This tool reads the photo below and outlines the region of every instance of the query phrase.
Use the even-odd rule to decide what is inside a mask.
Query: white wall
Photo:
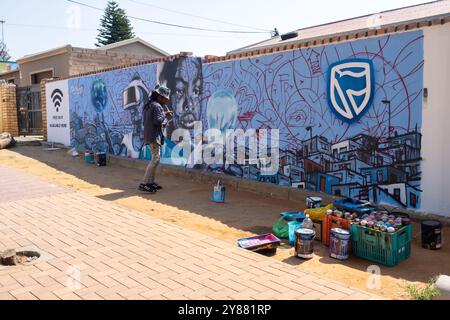
[[[350,142],[349,140],[345,140],[345,141],[338,143],[332,145],[332,155],[334,151],[335,150],[337,149],[338,156],[340,153],[340,149],[346,147],[348,152],[350,149]]]
[[[450,23],[442,25],[424,28],[424,55],[425,59],[424,72],[424,88],[428,88],[429,95],[423,104],[423,118],[422,131],[423,135],[422,146],[422,180],[421,187],[423,191],[421,207],[421,211],[442,215],[450,216]]]
[[[70,146],[70,120],[69,99],[68,80],[63,80],[61,81],[51,82],[46,84],[46,100],[47,122],[47,141],[49,142],[60,143],[66,146]],[[55,101],[52,98],[52,93],[56,90],[60,90],[59,97],[59,105],[55,105]],[[53,98],[55,98],[54,94]]]
[[[386,190],[389,194],[394,195],[394,189],[400,189],[400,201],[405,204],[409,203],[408,202],[407,196],[406,187],[404,183],[397,183],[399,184],[380,185],[378,186],[382,189]]]

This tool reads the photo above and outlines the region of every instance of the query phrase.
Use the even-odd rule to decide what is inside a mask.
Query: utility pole
[[[6,21],[2,20],[0,20],[0,21],[2,28],[2,42],[4,45],[4,25]]]

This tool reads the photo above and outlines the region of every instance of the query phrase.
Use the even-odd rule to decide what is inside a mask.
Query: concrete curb
[[[249,192],[273,199],[291,201],[304,203],[307,196],[319,196],[323,198],[325,203],[329,203],[338,198],[332,196],[307,190],[285,187],[273,184],[244,179],[238,177],[222,175],[198,170],[161,164],[161,174],[179,177],[185,179],[211,185],[211,187],[219,180],[228,188],[233,190]],[[148,165],[148,161],[130,159],[114,156],[110,156],[110,163],[116,165],[128,168],[137,169],[144,171]]]

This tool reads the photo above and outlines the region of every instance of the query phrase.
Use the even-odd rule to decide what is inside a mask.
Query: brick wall
[[[69,75],[71,76],[98,71],[108,68],[141,62],[146,60],[150,60],[156,58],[149,56],[142,56],[118,52],[114,52],[101,50],[77,48],[73,47],[69,57]]]
[[[18,136],[18,123],[16,101],[16,86],[13,84],[0,84],[0,132],[9,132],[14,136]]]
[[[41,105],[42,115],[42,122],[43,136],[43,140],[46,141],[47,141],[47,117],[46,98],[46,94],[45,85],[47,81],[46,80],[42,80],[40,84]]]

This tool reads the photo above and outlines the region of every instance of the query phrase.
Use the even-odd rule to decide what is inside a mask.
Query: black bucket
[[[422,238],[422,247],[426,249],[437,250],[441,249],[442,245],[442,225],[440,221],[434,220],[429,220],[421,222]]]
[[[97,166],[102,167],[107,165],[107,154],[105,153],[98,153],[96,154],[97,160]]]

